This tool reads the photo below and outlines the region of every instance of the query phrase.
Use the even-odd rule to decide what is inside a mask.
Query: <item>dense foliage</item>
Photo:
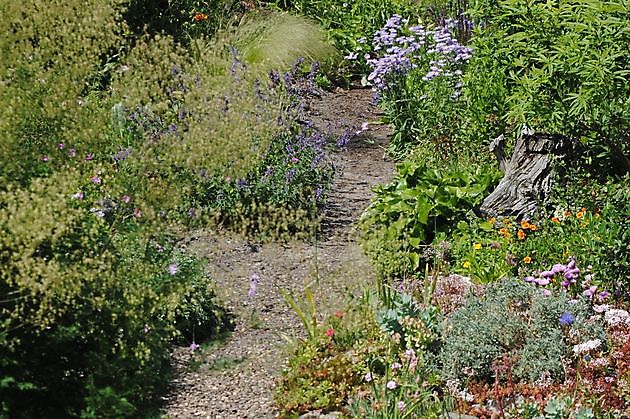
[[[31,417],[70,416],[93,417],[136,417],[150,414],[168,381],[170,346],[175,342],[196,347],[196,341],[212,337],[230,325],[229,316],[215,301],[213,282],[204,271],[201,261],[180,251],[179,240],[187,225],[208,225],[255,233],[264,231],[270,239],[299,231],[311,234],[332,173],[323,148],[327,139],[298,123],[303,99],[318,70],[302,75],[299,67],[267,76],[268,67],[252,71],[224,41],[235,35],[217,32],[218,11],[187,3],[150,18],[153,31],[168,29],[171,35],[133,36],[128,26],[138,30],[140,2],[99,1],[86,4],[73,1],[2,3],[0,25],[5,36],[0,42],[1,109],[0,114],[0,257],[3,267],[0,285],[1,415]],[[209,25],[205,31],[192,30],[200,24]],[[203,33],[216,40],[194,37]],[[221,190],[214,190],[218,178]]]

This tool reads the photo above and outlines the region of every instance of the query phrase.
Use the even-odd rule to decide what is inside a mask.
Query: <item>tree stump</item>
[[[493,192],[484,200],[480,208],[481,213],[491,216],[510,216],[520,219],[531,217],[539,206],[544,204],[551,189],[554,170],[554,161],[565,161],[573,156],[576,150],[576,144],[565,136],[534,133],[531,129],[525,127],[517,140],[513,154],[508,162],[504,154],[504,139],[503,135],[492,141],[490,149],[498,158],[500,167],[505,175]]]

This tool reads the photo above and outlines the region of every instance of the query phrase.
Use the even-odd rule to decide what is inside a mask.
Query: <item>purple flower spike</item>
[[[540,275],[545,278],[549,278],[554,276],[554,272],[550,271],[542,271]]]
[[[549,284],[550,282],[548,278],[538,278],[536,282],[539,286],[545,286]]]
[[[567,280],[563,280],[561,283],[562,286],[566,288],[568,288],[571,284],[571,282]]]
[[[248,297],[252,298],[256,295],[258,283],[259,283],[260,277],[255,273],[251,275],[250,282],[250,288],[248,292]]]
[[[609,298],[611,294],[607,291],[603,291],[598,294],[598,296],[599,300],[603,301]]]
[[[528,276],[524,278],[524,281],[530,283],[535,282],[536,280],[535,278],[531,276]]]
[[[575,259],[571,259],[568,263],[567,265],[567,269],[572,270],[575,268],[576,264],[576,263]]]

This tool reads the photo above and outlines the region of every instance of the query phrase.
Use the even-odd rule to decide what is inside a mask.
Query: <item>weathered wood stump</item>
[[[517,140],[513,154],[508,162],[503,152],[504,140],[503,135],[492,141],[489,149],[498,157],[500,168],[506,174],[495,189],[483,202],[480,208],[481,213],[492,216],[511,216],[520,219],[531,217],[536,209],[545,203],[552,186],[555,161],[563,161],[572,157],[576,150],[576,144],[564,136],[535,133],[531,130],[525,127]]]

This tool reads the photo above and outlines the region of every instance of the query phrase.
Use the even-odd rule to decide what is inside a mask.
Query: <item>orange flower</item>
[[[509,238],[511,235],[506,227],[500,228],[498,232],[506,238]]]
[[[555,223],[560,223],[560,221],[558,217],[555,216],[551,218],[551,221]]]
[[[208,15],[203,13],[196,13],[193,18],[196,22],[203,21],[207,20],[208,19]]]
[[[538,229],[538,227],[536,225],[532,224],[531,223],[529,227],[531,231],[537,231]]]
[[[495,224],[497,220],[495,219],[497,218],[493,217],[488,220],[491,224]]]
[[[523,260],[524,263],[528,264],[532,262],[532,258],[530,256],[526,256]]]
[[[528,221],[524,220],[520,222],[522,229],[529,229],[531,225]]]
[[[517,235],[518,239],[523,240],[525,239],[526,235],[523,230],[519,229]]]
[[[583,207],[581,210],[576,213],[576,218],[580,219],[581,218],[583,217],[586,211],[585,207],[584,209]]]
[[[564,217],[569,217],[573,214],[568,210],[565,210],[564,213]]]

